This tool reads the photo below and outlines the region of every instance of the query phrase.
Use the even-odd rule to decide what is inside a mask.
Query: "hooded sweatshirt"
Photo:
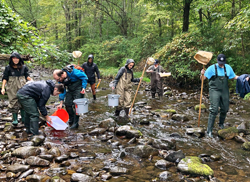
[[[5,67],[5,70],[4,71],[2,80],[7,80],[7,81],[9,80],[9,76],[25,76],[25,77],[27,81],[27,77],[31,76],[29,75],[29,71],[27,67],[25,66],[23,61],[20,55],[18,55],[20,54],[15,52],[11,54],[9,61],[9,65]],[[15,57],[19,59],[19,62],[17,66],[22,67],[20,68],[14,68],[12,67],[13,63],[12,58]]]
[[[131,73],[132,73],[132,77],[131,82],[138,82],[140,81],[139,77],[138,79],[134,79],[133,75],[133,71],[132,70],[135,65],[135,63],[133,59],[128,59],[126,62],[125,66],[121,68],[120,69],[117,74],[114,81],[114,87],[116,87],[117,83],[118,85],[119,80],[124,73],[127,74],[124,72]],[[130,69],[126,66],[131,63],[134,63],[134,66]]]
[[[97,78],[100,79],[100,74],[99,70],[97,66],[94,62],[94,57],[91,53],[88,57],[88,58],[87,62],[83,63],[81,67],[83,68],[88,78],[88,82],[91,83],[95,83],[95,73],[97,74]],[[92,62],[90,64],[89,59],[92,58]]]
[[[27,96],[33,98],[36,102],[39,109],[42,115],[45,116],[47,115],[47,111],[45,106],[51,94],[53,94],[54,89],[55,85],[53,81],[52,80],[49,80],[45,81],[37,81],[28,83],[21,88],[17,93],[18,94],[25,96]]]

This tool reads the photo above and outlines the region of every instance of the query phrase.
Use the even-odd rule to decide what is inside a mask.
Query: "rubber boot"
[[[220,113],[219,122],[219,127],[220,129],[224,129],[224,123],[226,116],[226,114],[222,113]]]
[[[68,112],[69,116],[69,121],[68,122],[69,126],[73,126],[72,125],[74,122],[74,116],[75,114],[73,109],[72,106],[66,106],[66,111]]]
[[[13,122],[12,123],[13,125],[17,125],[18,123],[18,119],[17,121],[18,115],[17,113],[12,113],[13,117]]]
[[[74,121],[71,127],[69,128],[72,129],[78,129],[79,125],[79,117],[81,116],[75,115],[74,117]]]
[[[126,115],[124,116],[129,117],[129,109],[131,108],[126,108],[125,109],[124,108],[125,112]]]
[[[216,116],[216,115],[209,114],[208,124],[207,129],[207,133],[209,137],[213,138],[212,132],[215,120]]]
[[[96,95],[93,95],[93,99],[96,100]]]
[[[120,114],[121,109],[120,111],[120,109],[116,109],[115,111],[115,115],[113,116],[119,116]]]
[[[25,111],[24,110],[20,110],[21,114],[21,120],[24,125],[25,122]]]

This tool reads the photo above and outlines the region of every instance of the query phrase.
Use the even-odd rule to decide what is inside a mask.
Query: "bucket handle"
[[[84,105],[87,105],[88,103],[88,101],[86,101],[85,100]]]

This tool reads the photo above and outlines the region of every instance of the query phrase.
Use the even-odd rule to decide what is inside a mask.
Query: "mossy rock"
[[[238,133],[238,129],[237,129],[233,127],[228,127],[230,128],[220,130],[219,129],[218,134],[221,138],[226,139],[233,139]]]
[[[176,114],[177,113],[176,110],[172,109],[168,109],[166,110],[165,111],[165,112],[172,113],[172,114]]]
[[[212,176],[214,175],[214,171],[207,165],[206,164],[202,164],[202,160],[198,157],[192,156],[187,156],[179,162],[177,167],[181,172],[196,176]]]
[[[250,142],[246,142],[245,143],[244,142],[242,146],[244,150],[250,151]]]
[[[167,91],[162,94],[165,95],[171,96],[172,95],[172,91]]]
[[[200,105],[196,105],[195,107],[195,111],[199,111],[199,109]],[[206,106],[203,104],[201,104],[201,109],[206,109]]]

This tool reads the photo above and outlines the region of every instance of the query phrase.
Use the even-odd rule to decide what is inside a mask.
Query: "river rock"
[[[31,146],[27,146],[29,147],[22,147],[18,148],[13,151],[12,155],[15,156],[23,158],[26,158],[30,156],[36,156],[40,154],[41,150],[39,148]]]
[[[160,182],[161,181],[168,181],[169,179],[170,177],[171,179],[172,173],[168,171],[163,171],[165,172],[161,172],[159,175]]]
[[[37,135],[33,136],[33,137],[31,141],[33,142],[35,146],[37,146],[43,143],[45,139],[46,138],[42,135]]]
[[[148,145],[139,145],[135,147],[133,151],[133,154],[138,156],[142,158],[147,158],[151,155],[156,155],[158,154],[158,150]],[[127,151],[126,149],[125,151]]]
[[[105,133],[106,131],[106,129],[104,128],[95,128],[95,129],[89,132],[88,134],[91,135],[100,135]]]
[[[240,130],[244,130],[249,129],[248,126],[249,125],[245,122],[242,122],[241,124],[237,126],[237,129]]]
[[[113,176],[109,173],[106,173],[101,175],[101,179],[104,181],[108,180]]]
[[[165,170],[169,167],[174,165],[174,164],[170,162],[163,159],[161,160],[157,160],[157,163],[156,161],[155,166],[163,170]]]
[[[184,173],[185,173],[197,176],[213,176],[214,172],[213,171],[208,165],[200,163],[203,161],[198,157],[191,156],[187,156],[178,163],[177,168],[179,170]]]
[[[60,165],[60,167],[67,167],[71,165],[72,164],[68,161],[63,161]]]
[[[28,165],[24,165],[16,163],[14,165],[10,165],[7,167],[7,171],[9,171],[15,173],[22,172],[27,170],[31,167]]]
[[[127,174],[128,173],[128,169],[126,168],[116,166],[111,168],[110,169],[110,174],[115,175]]]
[[[40,158],[51,161],[54,157],[53,155],[47,154],[43,154],[38,156],[40,157]]]
[[[56,157],[60,156],[61,155],[61,151],[56,147],[52,147],[48,152],[50,154]]]
[[[238,130],[237,129],[233,127],[228,127],[230,128],[220,130],[219,129],[218,134],[221,138],[226,139],[231,139],[235,137],[238,133]]]
[[[215,155],[211,155],[210,158],[214,161],[219,161],[221,157],[221,156],[214,154]]]
[[[174,114],[172,117],[172,119],[176,121],[180,121],[184,122],[185,121],[189,121],[188,117],[182,114]]]
[[[27,182],[41,182],[50,180],[50,177],[46,175],[40,174],[32,174],[34,175],[30,175],[26,177]]]
[[[153,141],[152,146],[155,148],[159,149],[168,150],[175,150],[176,146],[176,141],[172,139],[163,139],[165,140],[161,139],[156,139],[154,140]]]
[[[66,182],[66,181],[62,179],[58,176],[55,176],[51,178],[50,181],[51,182]]]
[[[13,131],[13,127],[12,123],[6,122],[4,126],[4,130],[5,132],[12,131]],[[11,119],[12,121],[12,118]]]
[[[141,101],[134,104],[137,106],[144,107],[142,106],[147,104],[148,103]]]
[[[165,96],[171,96],[172,95],[172,91],[167,91],[162,94]]]
[[[26,141],[28,142],[22,142],[21,145],[22,147],[29,146],[34,146],[34,143],[30,141]]]
[[[239,135],[236,135],[235,138],[236,141],[240,143],[244,143],[249,141],[248,140]]]
[[[26,178],[26,177],[34,172],[34,169],[28,169],[30,170],[26,171],[23,173],[18,177],[19,179]]]
[[[92,177],[85,174],[79,173],[73,173],[71,177],[72,182],[73,181],[82,182],[92,182],[93,178]]]
[[[243,142],[242,148],[245,150],[250,151],[250,142],[245,142],[244,144]]]
[[[48,160],[42,159],[38,157],[34,156],[31,156],[26,159],[26,163],[27,163],[32,166],[39,166],[43,167],[51,165],[50,164],[50,162]]]
[[[146,118],[141,120],[138,122],[142,125],[149,125],[149,123],[150,123],[148,119],[146,119]]]
[[[76,152],[70,152],[69,157],[71,158],[75,158],[79,157],[79,154]]]
[[[171,150],[165,151],[167,150],[163,150],[158,153],[160,153],[160,157],[161,156],[166,160],[171,162],[175,162],[178,163],[181,159],[185,158],[185,157],[184,153],[180,150],[176,151]]]
[[[56,168],[51,168],[47,170],[46,174],[50,176],[54,176],[59,174],[66,175],[67,173],[67,169],[64,167],[58,167]]]
[[[205,104],[201,104],[201,110],[206,110],[206,108]],[[194,107],[195,111],[199,111],[199,109],[200,105],[197,105]]]
[[[4,136],[4,138],[8,140],[12,140],[16,139],[15,133],[13,132],[9,132],[11,133],[6,133]]]
[[[6,175],[6,176],[8,179],[13,178],[17,177],[16,176],[16,174],[12,172],[8,172]]]
[[[195,133],[198,133],[202,136],[206,135],[205,134],[205,129],[200,127],[196,127],[198,128],[187,128],[186,131],[187,134],[192,135]]]
[[[134,138],[134,137],[138,138],[143,135],[142,134],[139,130],[135,130],[131,128],[133,127],[126,125],[119,127],[116,131],[116,135],[120,136],[124,136],[125,134],[126,138],[131,139],[129,138]]]
[[[113,127],[117,126],[116,125],[116,123],[114,119],[110,118],[107,119],[102,121],[101,122],[98,126],[101,128],[106,128],[107,129]]]
[[[65,154],[60,156],[59,156],[55,158],[56,163],[57,162],[61,162],[66,160],[70,157],[69,156]]]

